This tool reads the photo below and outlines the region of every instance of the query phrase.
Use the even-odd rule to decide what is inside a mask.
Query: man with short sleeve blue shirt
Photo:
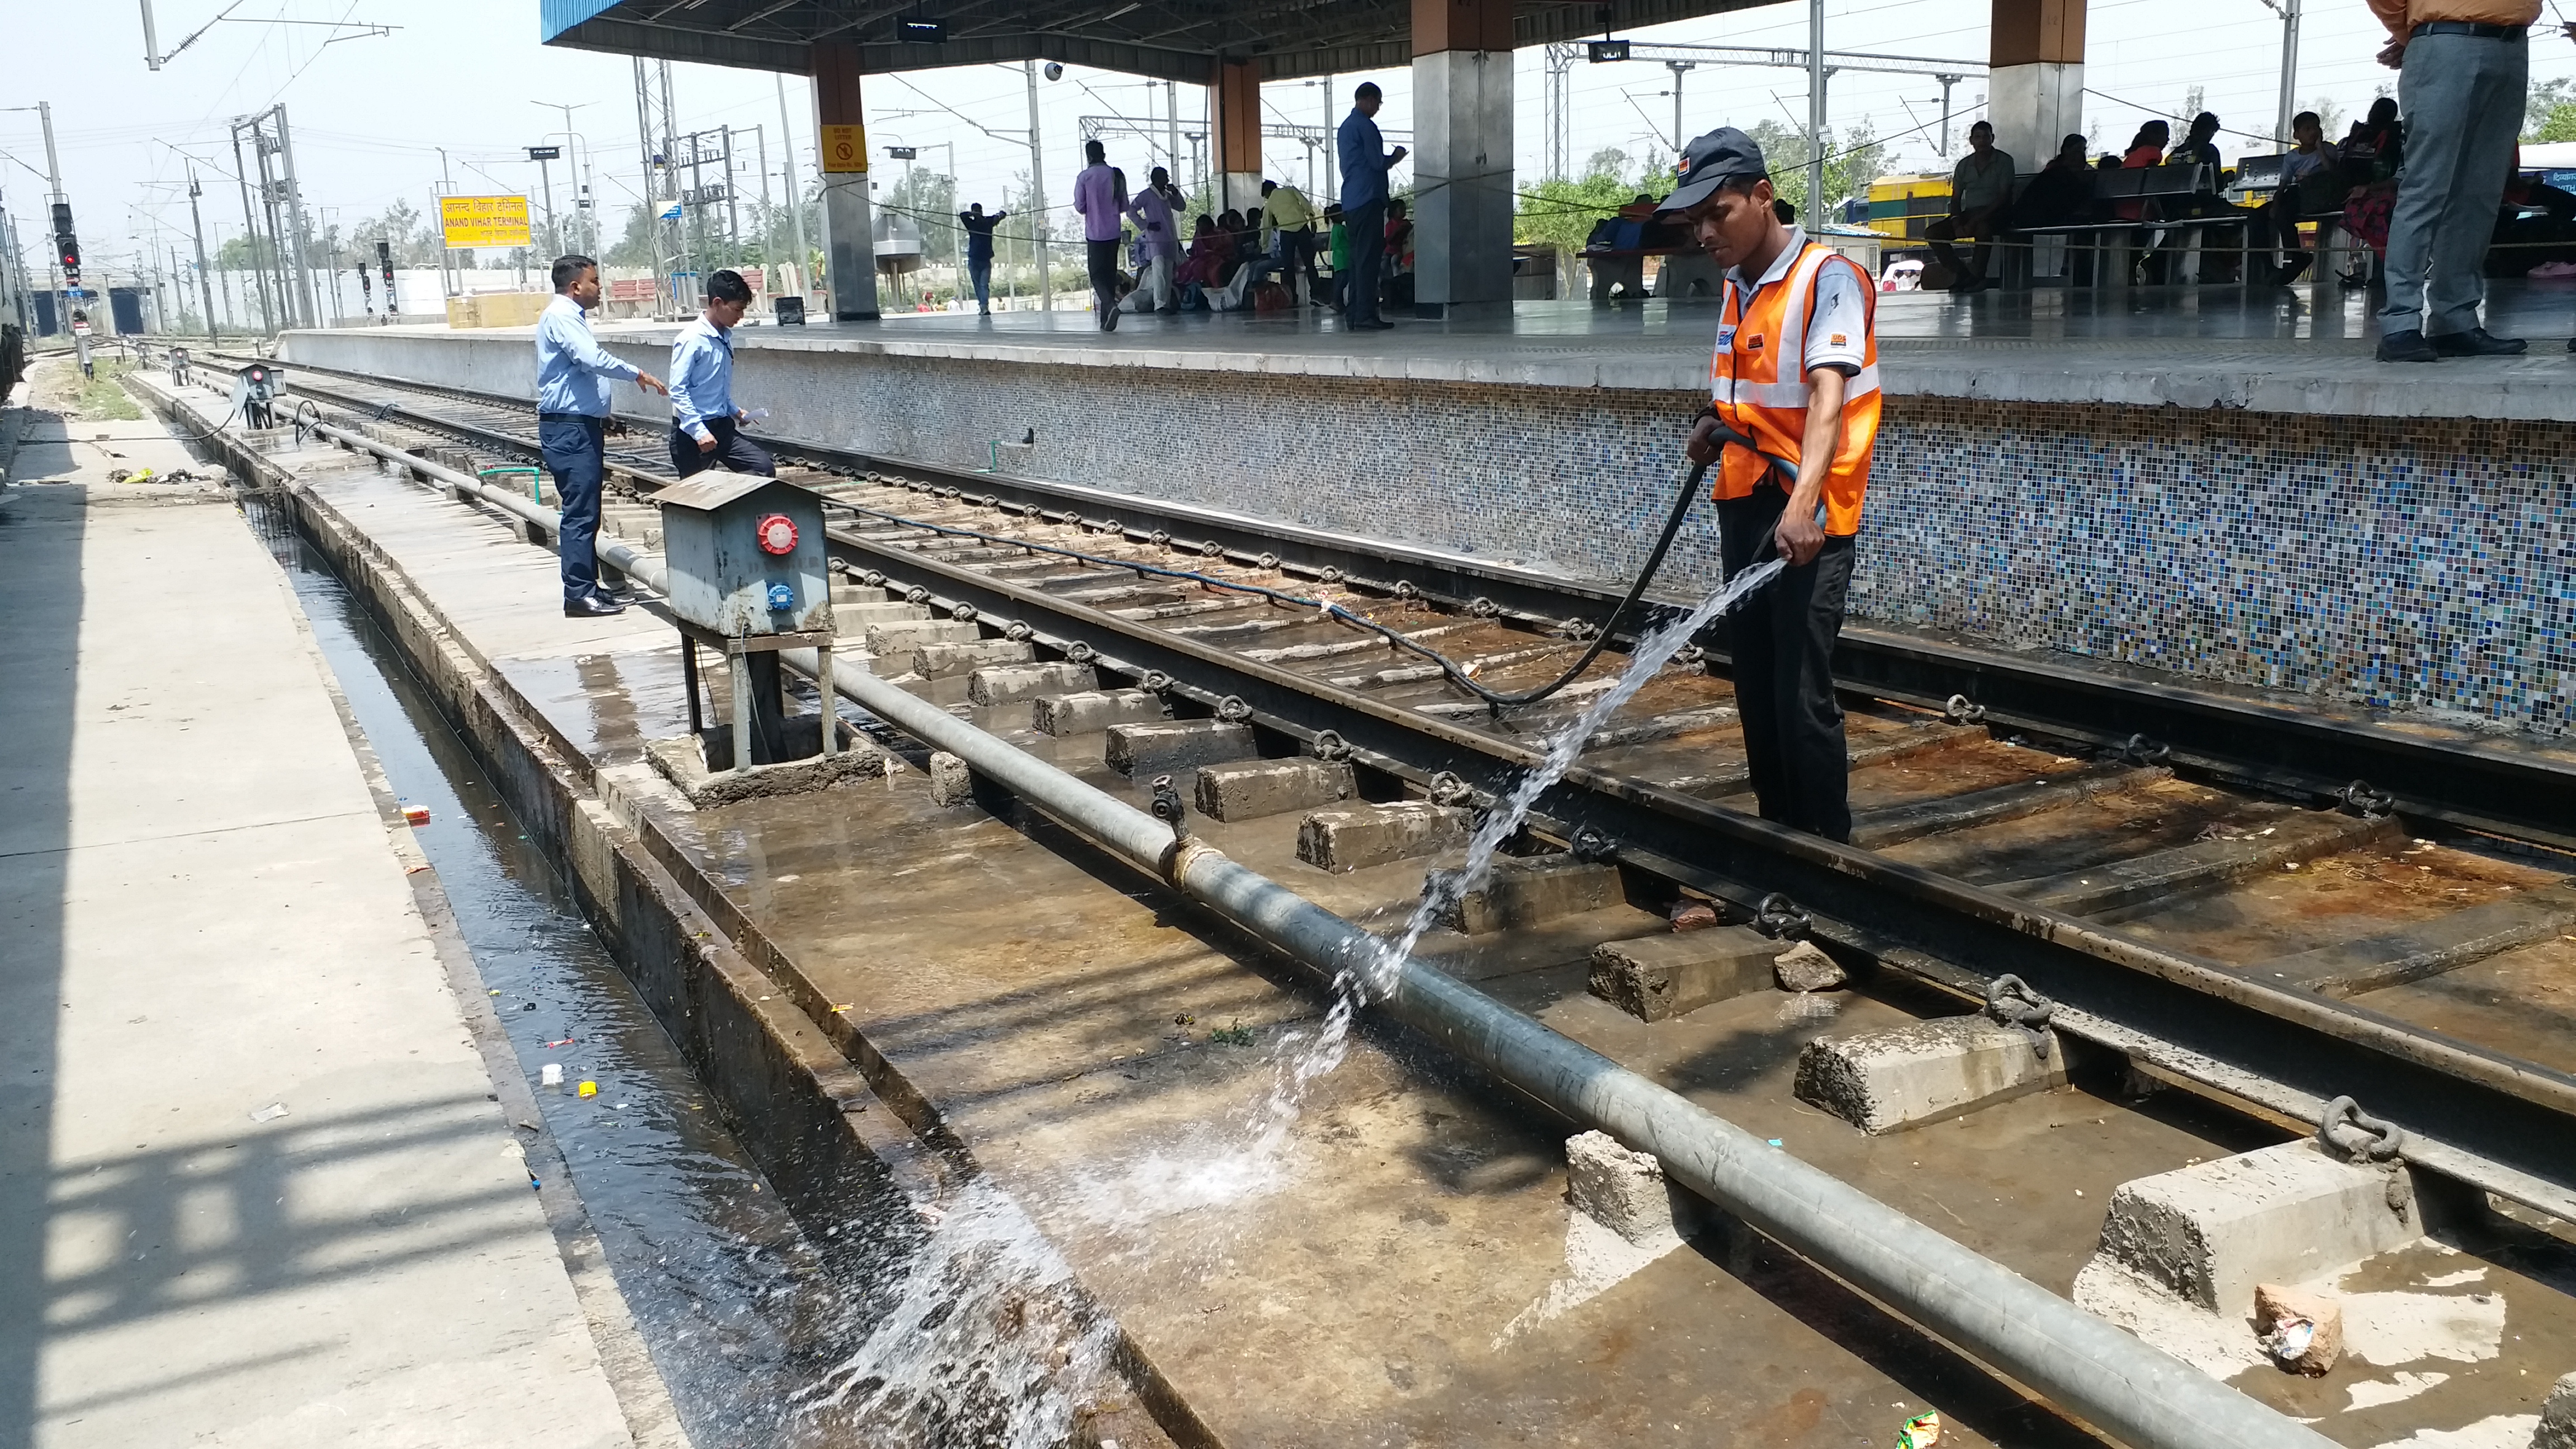
[[[535,332],[540,438],[544,461],[556,480],[561,517],[558,548],[566,617],[598,617],[622,613],[622,606],[599,591],[596,550],[604,470],[604,438],[612,380],[631,378],[645,391],[668,393],[660,380],[605,352],[590,331],[586,312],[600,301],[601,287],[596,260],[582,255],[565,255],[554,262],[552,277],[557,293],[541,315]]]
[[[1372,82],[1364,82],[1354,90],[1354,108],[1337,131],[1337,153],[1342,171],[1341,206],[1352,244],[1353,270],[1345,301],[1345,324],[1352,329],[1385,329],[1393,326],[1379,315],[1379,276],[1384,254],[1389,170],[1408,154],[1404,147],[1385,152],[1381,135],[1372,118],[1382,105],[1382,91]]]
[[[740,427],[750,419],[731,400],[732,329],[739,324],[751,301],[751,289],[739,272],[727,268],[710,274],[702,317],[686,326],[673,342],[670,391],[674,415],[668,450],[676,472],[683,480],[716,463],[738,473],[775,476],[775,463],[765,450],[741,434]]]

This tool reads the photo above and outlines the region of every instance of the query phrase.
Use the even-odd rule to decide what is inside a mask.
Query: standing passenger
[[[2378,361],[2432,362],[2444,357],[2513,355],[2526,351],[2524,339],[2492,336],[2481,324],[2480,307],[2486,292],[2482,270],[2522,125],[2528,85],[2527,28],[2540,16],[2539,0],[2369,0],[2392,39],[2377,58],[2400,71],[2399,103],[2405,117],[2403,155],[2384,253],[2386,282]]]
[[[1353,240],[1352,278],[1344,299],[1346,324],[1353,329],[1385,329],[1393,326],[1379,315],[1379,273],[1384,254],[1389,170],[1407,155],[1406,147],[1384,151],[1382,137],[1372,118],[1382,105],[1382,93],[1376,84],[1364,81],[1354,92],[1354,108],[1339,125],[1336,141],[1343,176],[1340,203]]]
[[[990,316],[990,278],[993,255],[993,237],[996,226],[1010,214],[1000,210],[987,216],[980,203],[974,203],[968,211],[959,214],[959,219],[967,235],[967,268],[978,303],[979,315]]]
[[[1833,840],[1849,840],[1848,757],[1830,659],[1841,626],[1881,405],[1874,335],[1874,288],[1857,265],[1776,218],[1766,162],[1756,143],[1738,129],[1723,128],[1695,139],[1686,151],[1679,184],[1657,213],[1684,217],[1696,242],[1727,272],[1712,364],[1712,404],[1688,435],[1688,457],[1715,464],[1722,567],[1729,578],[1762,560],[1765,543],[1790,565],[1781,578],[1742,605],[1731,621],[1734,676],[1748,766],[1762,817]]]
[[[1145,263],[1138,290],[1164,315],[1174,315],[1179,311],[1174,293],[1174,275],[1179,257],[1178,222],[1168,197],[1171,189],[1166,168],[1156,166],[1150,174],[1148,187],[1136,196],[1126,214],[1137,222]]]
[[[1105,145],[1095,138],[1084,143],[1088,166],[1077,175],[1074,188],[1074,208],[1084,217],[1088,268],[1100,330],[1116,330],[1119,272],[1118,246],[1123,234],[1124,203],[1115,171],[1105,163]]]
[[[730,392],[732,360],[731,329],[738,325],[751,299],[751,290],[740,273],[727,268],[708,277],[707,300],[700,319],[685,326],[673,342],[670,391],[674,409],[669,451],[675,470],[684,479],[716,462],[737,473],[775,476],[775,463],[763,448],[740,434],[746,415],[733,404]]]
[[[597,262],[584,255],[565,255],[553,263],[552,278],[557,294],[542,312],[535,335],[541,450],[556,482],[561,512],[558,546],[566,617],[592,617],[619,614],[623,606],[599,592],[596,548],[604,470],[604,428],[610,409],[609,380],[631,378],[645,391],[668,393],[660,380],[603,351],[590,331],[586,310],[601,299]]]

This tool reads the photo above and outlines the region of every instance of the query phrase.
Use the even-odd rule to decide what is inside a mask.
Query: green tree
[[[2568,125],[2565,115],[2572,103],[2576,103],[2576,78],[2558,77],[2530,85],[2526,98],[2526,119],[2521,140],[2532,143],[2576,139],[2576,134],[2549,134],[2554,125],[2563,130]]]
[[[912,169],[887,192],[881,208],[912,220],[919,227],[925,264],[954,265],[961,254],[960,227],[957,222],[957,184],[955,178],[938,172]]]
[[[1629,156],[1615,148],[1604,148],[1589,157],[1581,180],[1544,180],[1521,194],[1515,214],[1515,241],[1523,244],[1553,243],[1565,252],[1579,250],[1595,226],[1641,194],[1662,195],[1666,187],[1651,185],[1656,179],[1651,165],[1643,170],[1641,179],[1632,182],[1627,173]]]
[[[1770,169],[1776,194],[1796,208],[1801,225],[1814,226],[1819,220],[1808,204],[1808,163],[1811,151],[1805,132],[1775,121],[1757,122],[1748,132],[1763,151]],[[1881,174],[1885,149],[1875,136],[1874,128],[1866,122],[1845,131],[1826,154],[1824,169],[1825,193],[1831,208],[1855,197],[1865,202],[1870,187]],[[1822,220],[1835,223],[1840,217],[1828,214]]]
[[[661,226],[657,219],[658,206],[640,201],[631,205],[618,240],[607,248],[603,261],[614,266],[647,268],[659,272],[663,259]]]

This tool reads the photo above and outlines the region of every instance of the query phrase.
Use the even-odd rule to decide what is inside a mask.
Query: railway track
[[[2508,745],[2298,713],[2278,704],[2103,678],[2045,688],[2063,670],[2003,669],[1988,655],[1879,635],[1871,671],[1906,679],[1900,690],[1849,679],[1856,846],[1843,848],[1752,818],[1721,653],[1668,670],[1616,716],[1534,814],[1535,848],[1573,844],[1627,869],[1642,893],[1702,896],[1738,920],[1778,896],[1854,968],[1896,972],[1973,1001],[2009,973],[2054,999],[2059,1028],[2157,1076],[2283,1118],[2313,1123],[2341,1095],[2406,1127],[2419,1164],[2561,1218],[2576,1218],[2576,1051],[2518,1053],[2510,1003],[2497,1004],[2498,1044],[2408,1019],[2371,998],[2576,932],[2576,885],[2564,830],[2520,821],[2576,799],[2576,760]],[[1545,681],[1574,657],[1617,595],[1486,565],[1090,490],[898,465],[790,441],[777,444],[785,471],[831,498],[835,560],[856,580],[953,622],[961,606],[981,636],[1023,625],[1043,657],[1078,656],[1108,684],[1151,687],[1170,716],[1237,715],[1268,752],[1348,751],[1370,795],[1489,801],[1532,763],[1556,727],[1624,663],[1617,648],[1547,706],[1499,718],[1416,657],[1255,590],[1342,602],[1391,624],[1506,690]],[[295,373],[295,391],[318,402],[439,431],[521,462],[532,456],[531,409],[513,400],[374,380],[319,382]],[[614,442],[611,469],[641,493],[668,479],[659,450]],[[2470,804],[2412,793],[2426,783],[2466,782]],[[2484,797],[2507,788],[2527,803],[2507,812]],[[2355,759],[2383,766],[2374,780],[2345,777]],[[2164,736],[2125,726],[2176,720]]]
[[[2033,665],[1891,635],[1872,635],[1844,687],[1851,720],[1855,844],[1843,847],[1775,827],[1751,815],[1722,652],[1669,666],[1594,735],[1578,768],[1543,796],[1515,850],[1525,868],[1570,861],[1616,868],[1618,908],[1549,924],[1537,949],[1460,915],[1432,952],[1481,980],[1574,971],[1593,945],[1637,931],[1634,915],[1708,905],[1723,919],[1814,939],[1872,991],[1922,1014],[1974,1009],[2006,975],[2049,1001],[2074,1074],[2111,1096],[2170,1087],[2287,1131],[2315,1126],[2343,1096],[2401,1128],[2415,1168],[2563,1221],[2576,1221],[2576,871],[2558,802],[2576,799],[2576,764],[2548,752]],[[1616,593],[1480,563],[1093,490],[931,469],[791,442],[778,445],[784,474],[826,495],[832,553],[880,673],[1043,754],[1109,720],[1206,722],[1207,764],[1247,757],[1348,763],[1355,796],[1336,812],[1449,820],[1426,840],[1339,856],[1305,810],[1216,822],[1220,847],[1364,923],[1404,910],[1462,814],[1486,806],[1534,763],[1549,737],[1626,663],[1618,647],[1547,706],[1501,715],[1443,681],[1436,666],[1315,609],[1326,599],[1396,629],[1506,691],[1551,679],[1583,647]],[[291,385],[320,406],[456,439],[472,454],[517,462],[532,454],[532,412],[508,399],[298,371]],[[612,440],[611,469],[641,494],[666,480],[658,451]],[[1012,657],[1064,667],[1034,693],[1005,700],[989,684]]]

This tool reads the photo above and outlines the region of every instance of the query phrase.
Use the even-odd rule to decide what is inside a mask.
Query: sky
[[[539,173],[522,148],[545,143],[569,123],[612,234],[642,185],[630,60],[540,44],[537,0],[242,0],[217,24],[228,0],[151,0],[163,47],[204,32],[156,73],[146,68],[139,0],[0,0],[0,35],[61,36],[68,11],[82,15],[56,67],[19,66],[3,106],[51,102],[63,176],[93,274],[188,250],[187,157],[198,158],[208,247],[242,230],[228,121],[283,103],[306,198],[328,224],[375,216],[398,197],[425,209],[443,178],[459,192],[539,192]],[[2176,111],[2196,85],[2230,128],[2268,136],[2278,100],[2281,25],[2262,0],[2093,0],[2088,25],[2086,122],[2098,147],[2117,148],[2149,114]],[[869,79],[865,95],[881,187],[902,175],[881,147],[910,143],[926,164],[958,175],[960,200],[996,205],[1029,163],[1026,83],[1019,67],[975,66]],[[1573,163],[1605,147],[1641,157],[1671,147],[1671,74],[1659,63],[1576,65],[1569,104]],[[1826,47],[1975,61],[1986,53],[1986,5],[1975,0],[1826,0]],[[2396,77],[2372,60],[2383,38],[2364,3],[2312,6],[2304,22],[2297,94],[2303,106],[2328,99],[2355,116]],[[1039,83],[1047,193],[1059,206],[1070,195],[1085,115],[1164,116],[1165,87],[1115,73],[1069,68],[1061,81]],[[773,189],[785,186],[778,82],[766,73],[675,65],[675,101],[683,128],[743,127],[741,191],[758,196],[750,127],[763,128]],[[1930,78],[1842,74],[1828,91],[1836,131],[1866,123],[1892,144],[1890,170],[1938,169],[1939,85]],[[1683,81],[1686,131],[1772,119],[1803,126],[1807,87],[1802,69],[1701,67]],[[0,109],[0,203],[16,218],[31,268],[44,262],[44,145],[35,111]],[[1643,41],[1804,46],[1807,8],[1793,2],[1627,33]],[[1514,148],[1521,177],[1542,176],[1547,142],[1542,56],[1526,50],[1516,56]],[[1265,86],[1265,117],[1309,125],[1340,117],[1357,76]],[[799,176],[814,177],[811,87],[793,76],[784,85]],[[2551,32],[2533,38],[2533,81],[2576,77],[2576,45]],[[1321,167],[1301,144],[1277,138],[1265,144],[1271,175],[1303,183]],[[1111,138],[1112,159],[1136,174],[1165,160],[1160,129],[1149,139]],[[1388,95],[1380,125],[1397,132],[1410,126],[1409,74],[1374,74]],[[1205,130],[1205,90],[1182,84],[1175,98],[1184,131]],[[1953,131],[1962,134],[1983,95],[1973,78],[1955,88]],[[2223,134],[2223,151],[2271,149],[2264,141]],[[556,201],[569,214],[571,180],[556,166]]]

